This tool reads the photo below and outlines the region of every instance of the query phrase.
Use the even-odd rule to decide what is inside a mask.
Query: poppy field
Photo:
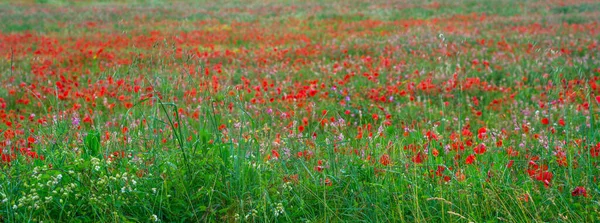
[[[148,1],[93,2],[44,0],[0,2],[0,222],[600,222],[600,2],[589,0],[401,1],[365,0],[333,1],[202,1],[194,2]]]

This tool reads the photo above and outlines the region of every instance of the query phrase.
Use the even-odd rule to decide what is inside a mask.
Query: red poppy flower
[[[423,162],[425,158],[420,151],[419,153],[412,158],[412,160],[413,162],[418,164]]]
[[[539,169],[534,176],[536,180],[543,182],[545,187],[549,187],[550,185],[550,183],[553,177],[553,175],[551,172],[541,169]]]
[[[472,154],[468,156],[465,161],[467,165],[468,164],[472,164],[476,159],[475,155]]]
[[[390,164],[390,156],[388,154],[384,154],[380,157],[379,161],[382,165],[386,166]]]
[[[478,131],[478,138],[481,139],[485,139],[486,137],[487,129],[485,127],[481,127]]]
[[[547,118],[543,118],[541,121],[542,124],[544,125],[548,125],[549,123],[549,119]]]
[[[1,157],[3,162],[8,163],[12,162],[10,161],[12,160],[10,155],[8,154],[2,154]]]
[[[275,159],[279,159],[280,155],[278,151],[274,150],[270,151],[272,152],[272,158]]]
[[[439,151],[437,149],[433,149],[432,151],[432,155],[436,157],[439,155]]]
[[[507,168],[511,168],[513,166],[514,162],[514,160],[510,160],[506,166]]]
[[[587,192],[585,188],[586,187],[580,186],[579,186],[575,188],[571,193],[573,197],[580,196],[587,197]]]
[[[596,144],[596,146],[591,147],[590,150],[590,155],[593,157],[598,157],[600,154],[600,142]]]
[[[561,118],[558,120],[558,124],[561,126],[565,126],[566,123],[565,122],[563,118]]]
[[[497,142],[496,140],[496,145],[497,147],[501,147],[503,145],[503,141],[502,140],[498,140]]]
[[[474,148],[474,152],[477,154],[482,154],[486,152],[486,148],[485,144],[481,143],[483,144],[481,144]]]

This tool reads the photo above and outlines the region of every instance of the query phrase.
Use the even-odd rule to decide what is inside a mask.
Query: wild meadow
[[[49,0],[0,2],[0,222],[600,222],[600,3],[592,0],[566,0],[422,1],[418,0],[278,1],[134,1],[98,2]]]

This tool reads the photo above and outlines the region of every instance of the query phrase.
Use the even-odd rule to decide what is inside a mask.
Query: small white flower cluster
[[[94,157],[92,158],[91,159],[91,163],[93,167],[93,168],[95,171],[99,171],[100,169],[100,162],[101,162],[98,158]]]
[[[248,212],[245,216],[245,220],[248,220],[250,217],[255,218],[258,216],[258,211],[256,209],[252,209],[252,210]]]
[[[64,203],[64,199],[68,199],[76,187],[74,183],[59,185],[63,178],[63,174],[58,174],[55,176],[50,176],[50,179],[44,183],[39,181],[45,175],[41,173],[49,169],[45,166],[41,167],[35,167],[32,174],[32,178],[38,180],[36,183],[30,184],[26,182],[23,184],[24,188],[28,188],[29,192],[21,192],[21,196],[17,199],[16,204],[13,204],[12,208],[17,209],[22,207],[26,207],[30,210],[32,209],[36,210],[41,208],[42,205],[51,203],[56,197],[60,203]],[[5,194],[1,194],[3,204],[9,201]],[[41,199],[40,194],[45,194],[44,191],[49,191],[48,195],[42,198]],[[75,194],[76,198],[80,198],[81,194]]]
[[[105,175],[104,175],[97,180],[95,182],[98,187],[102,187],[106,185],[108,182],[109,178]]]
[[[285,182],[282,186],[284,191],[292,191],[293,187],[292,186],[292,182]]]
[[[69,183],[71,184],[67,184],[63,187],[57,190],[53,190],[52,193],[52,194],[56,195],[60,195],[60,197],[61,197],[59,201],[62,203],[63,202],[63,198],[66,199],[70,196],[69,195],[73,193],[74,189],[76,189],[76,184],[74,183]],[[80,196],[79,194],[75,194],[76,199],[77,198]]]
[[[0,196],[2,200],[1,203],[3,204],[8,202],[8,198],[7,198],[6,194],[5,194],[1,192],[0,191]]]
[[[285,210],[282,203],[277,203],[277,206],[273,209],[275,217],[279,217],[278,216],[285,213]]]
[[[57,176],[53,177],[52,176],[52,181],[48,181],[47,184],[47,186],[54,186],[58,184],[61,180],[62,178],[62,174],[58,174]]]
[[[116,180],[121,180],[124,182],[128,182],[128,179],[132,180],[129,182],[131,183],[126,183],[126,185],[121,188],[121,193],[131,192],[135,189],[132,188],[132,184],[134,187],[137,183],[134,178],[129,178],[127,172],[124,172],[122,175],[118,174],[115,176],[110,176],[111,180],[118,181]]]
[[[94,193],[93,192],[90,196],[89,200],[91,204],[98,206],[102,206],[106,205],[103,199],[99,199],[97,195]]]

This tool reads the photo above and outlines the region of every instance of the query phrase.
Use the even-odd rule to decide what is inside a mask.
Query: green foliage
[[[175,2],[165,1],[107,2],[41,1],[26,6],[0,3],[1,37],[11,44],[18,38],[31,38],[35,44],[19,48],[16,60],[0,60],[2,119],[1,127],[0,222],[431,222],[600,222],[598,159],[589,151],[600,139],[597,108],[591,83],[598,73],[597,36],[590,35],[600,4],[588,3],[547,7],[540,1],[426,1],[275,1]],[[529,171],[533,163],[554,174],[549,186]],[[571,194],[578,185],[587,188],[587,197]],[[484,154],[475,154],[474,147],[485,143],[487,150]],[[485,136],[478,137],[479,128],[488,128]],[[420,88],[429,80],[434,90]],[[550,119],[549,125],[539,123],[542,116]],[[470,154],[476,158],[472,163],[465,163]],[[94,55],[103,46],[104,55]],[[61,52],[53,57],[43,52]],[[54,58],[69,54],[67,60]],[[557,155],[565,151],[564,161]]]
[[[84,145],[85,155],[93,157],[100,158],[100,134],[97,130],[92,130],[87,133],[87,134],[84,139]]]

